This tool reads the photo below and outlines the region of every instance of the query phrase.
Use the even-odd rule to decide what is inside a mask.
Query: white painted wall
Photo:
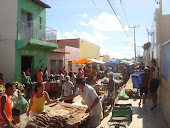
[[[4,82],[14,82],[15,78],[15,40],[8,40],[4,41],[0,41],[0,71],[4,76]]]
[[[7,40],[7,39],[11,40],[15,40],[17,35],[17,2],[18,4],[17,0],[0,0],[0,41]]]

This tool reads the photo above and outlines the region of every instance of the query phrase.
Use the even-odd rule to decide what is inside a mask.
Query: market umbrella
[[[107,63],[96,59],[88,59],[92,61],[87,63],[96,64],[103,64]]]
[[[100,61],[96,59],[91,59],[83,58],[85,59],[81,59],[77,61],[73,62],[73,64],[105,64],[105,62]]]
[[[77,61],[73,62],[73,64],[87,64],[93,62],[91,60],[84,58],[85,59],[81,59]]]

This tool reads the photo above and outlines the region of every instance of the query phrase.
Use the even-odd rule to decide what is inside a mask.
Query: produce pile
[[[0,86],[0,92],[5,92],[5,86],[6,85],[2,84]]]
[[[66,123],[66,119],[63,117],[57,115],[53,116],[50,116],[46,114],[40,114],[33,117],[33,118],[29,120],[25,128],[64,128],[64,127]]]
[[[17,89],[21,90],[19,91],[24,91],[24,86],[19,82],[18,81],[14,82],[14,83]]]
[[[108,89],[107,88],[107,84],[102,84],[104,85],[94,85],[93,88],[97,91],[107,91]]]
[[[103,83],[108,83],[109,82],[109,78],[104,77],[103,79]]]

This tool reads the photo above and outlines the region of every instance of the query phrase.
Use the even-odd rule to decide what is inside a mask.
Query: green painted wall
[[[39,23],[39,17],[42,17],[42,23],[41,23],[44,27],[46,24],[46,9],[42,7],[30,0],[18,0],[18,10],[17,17],[18,27],[17,38],[19,41],[20,37],[19,30],[20,25],[19,27],[19,22],[21,22],[21,12],[24,11],[30,13],[32,13],[32,21],[38,23]],[[42,33],[46,30],[44,29],[46,28],[42,27]],[[35,31],[37,30],[32,30]]]
[[[16,81],[20,81],[21,79],[21,56],[30,56],[34,57],[32,59],[32,72],[35,72],[38,67],[38,66],[42,68],[44,70],[46,66],[46,61],[47,49],[43,48],[39,48],[39,45],[30,45],[32,46],[28,46],[22,49],[16,50],[16,59],[15,64],[16,62],[15,71],[15,79]],[[17,45],[17,40],[16,43]]]
[[[20,28],[19,22],[21,22],[21,12],[23,11],[28,13],[32,13],[32,21],[38,23],[39,23],[39,17],[42,17],[42,23],[40,23],[44,26],[46,25],[46,9],[42,7],[30,0],[18,0],[18,4],[17,21],[18,25],[17,26],[17,39],[15,42],[16,53],[15,54],[15,79],[16,81],[20,81],[21,79],[21,56],[32,56],[32,62],[33,66],[32,69],[34,73],[39,65],[44,70],[46,66],[46,59],[47,49],[50,50],[47,48],[42,48],[40,50],[40,45],[35,45],[33,44],[29,46],[25,47],[22,49],[17,49],[19,43],[23,43],[19,45],[25,45],[26,42],[23,42],[27,40],[20,40],[19,26]],[[41,31],[39,30],[37,30],[44,34],[46,28],[42,27]],[[37,31],[33,29],[33,34],[34,36],[34,31]],[[38,40],[36,41],[40,41],[40,42],[42,41]]]

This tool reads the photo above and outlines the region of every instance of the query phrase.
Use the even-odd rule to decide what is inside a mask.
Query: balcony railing
[[[27,21],[29,22],[18,22],[18,39],[22,40],[27,39],[35,39],[43,41],[57,40],[57,31],[53,29],[47,27],[32,21]]]

